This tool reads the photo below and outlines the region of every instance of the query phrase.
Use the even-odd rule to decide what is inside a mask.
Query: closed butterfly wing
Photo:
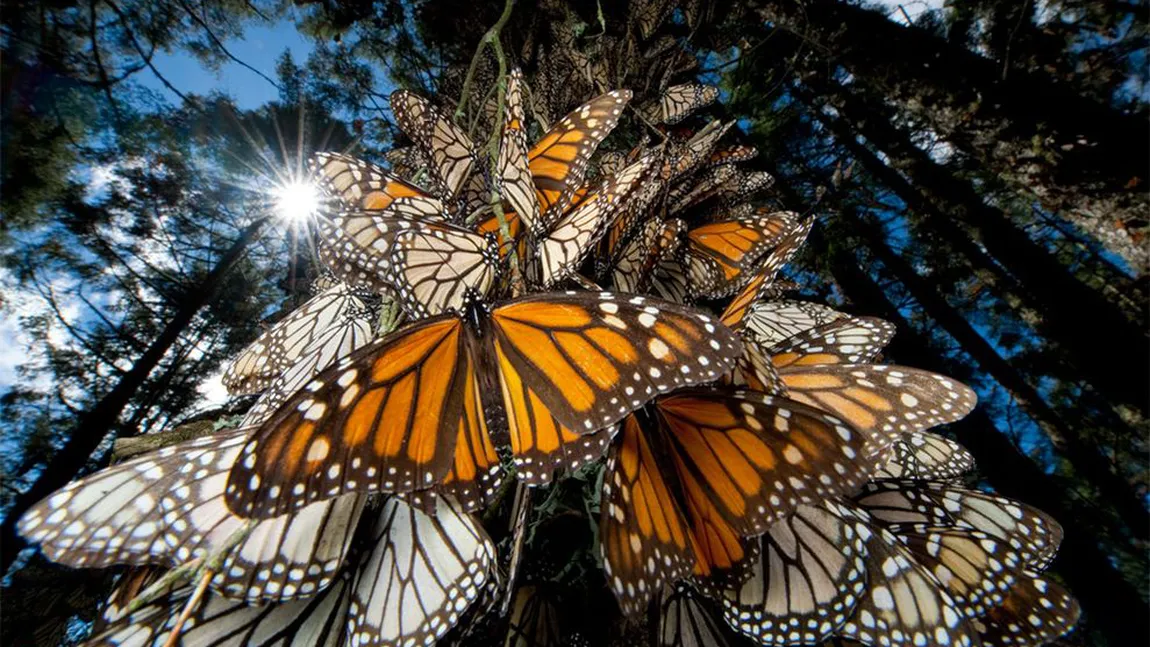
[[[972,623],[977,629],[983,647],[1010,647],[1046,645],[1072,631],[1077,623],[1081,612],[1079,604],[1062,586],[1051,580],[1034,573],[1026,573],[1023,578],[1009,593],[1003,603]]]
[[[1003,602],[1009,590],[1018,583],[1023,566],[1020,555],[1008,545],[980,531],[953,527],[914,526],[894,532],[914,557],[915,561],[931,573],[952,598],[956,606],[965,617],[972,618],[986,613]]]
[[[312,172],[318,179],[320,185],[331,195],[339,199],[346,210],[359,210],[430,219],[442,219],[444,215],[444,205],[440,200],[379,167],[350,156],[329,152],[315,154],[311,161]]]
[[[704,174],[694,183],[682,183],[668,194],[668,212],[672,214],[678,214],[700,203],[717,194],[724,185],[738,177],[738,170],[732,165],[721,165],[711,169]],[[700,163],[692,156],[690,164],[696,165]]]
[[[638,293],[645,291],[651,275],[657,265],[677,252],[682,242],[682,235],[686,230],[686,225],[679,219],[664,220],[657,218],[648,221],[639,234],[626,245],[614,266],[613,279],[616,289],[623,292]]]
[[[687,175],[699,169],[711,155],[721,138],[733,127],[735,122],[724,124],[719,121],[713,121],[699,131],[688,140],[684,146],[675,150],[668,158],[665,164],[664,174],[670,181]]]
[[[344,644],[350,593],[350,577],[345,575],[322,594],[309,598],[285,603],[256,606],[208,594],[200,604],[192,610],[178,638],[178,644],[184,647],[283,647],[287,645],[315,647],[339,647]],[[83,643],[85,647],[161,647],[168,644],[170,634],[191,594],[191,588],[186,588],[156,602],[145,606],[108,626]]]
[[[663,258],[663,260],[656,264],[651,276],[651,292],[661,298],[676,303],[685,304],[693,302],[693,297],[687,275],[682,258],[683,254],[673,253]]]
[[[227,489],[227,505],[240,514],[262,518],[277,516],[314,501],[356,491],[407,492],[428,488],[445,477],[453,465],[457,435],[487,434],[478,402],[478,387],[462,321],[450,315],[422,321],[368,344],[325,371],[289,399],[251,437],[230,474]]]
[[[973,409],[977,400],[975,393],[968,387],[950,378],[926,371],[899,366],[839,364],[786,368],[778,372],[790,398],[834,414],[868,437],[870,445],[866,456],[874,461],[876,469],[886,462],[890,447],[904,435],[961,419]]]
[[[495,558],[495,547],[475,518],[462,511],[450,497],[439,496],[432,515],[392,497],[386,502],[372,531],[373,548],[363,561],[354,584],[349,612],[349,633],[358,637],[358,645],[420,645],[432,643],[457,624],[464,611],[479,597]]]
[[[661,301],[637,296],[626,298],[610,293],[570,293],[523,297],[493,309],[493,359],[503,385],[513,381],[537,397],[561,425],[577,433],[587,433],[613,424],[654,396],[684,386],[712,381],[731,367],[741,348],[737,338],[710,316]],[[510,417],[518,416],[516,401],[504,401]]]
[[[293,365],[317,339],[342,322],[348,314],[365,310],[367,306],[347,285],[338,284],[313,297],[275,325],[246,347],[225,371],[221,379],[231,394],[243,394],[263,391],[284,371]]]
[[[896,481],[874,481],[856,500],[876,521],[888,525],[895,531],[921,525],[928,526],[968,528],[984,532],[1018,552],[1027,567],[1034,569],[1044,569],[1054,557],[1061,542],[1063,531],[1058,522],[1045,513],[1021,502],[989,493],[952,486],[944,483]]]
[[[706,162],[711,165],[730,164],[739,163],[753,159],[758,156],[758,151],[755,147],[746,145],[734,145],[712,151]]]
[[[946,480],[958,478],[972,470],[975,464],[974,457],[960,444],[939,435],[927,432],[913,432],[895,442],[886,464],[875,474],[876,478],[926,480]]]
[[[686,263],[688,267],[688,278],[694,292],[700,296],[714,298],[732,294],[749,281],[759,269],[758,264],[796,225],[794,214],[784,213],[774,214],[705,225],[688,231]]]
[[[764,645],[810,644],[826,639],[845,623],[866,586],[865,571],[866,547],[857,520],[837,514],[838,504],[828,503],[817,506],[801,506],[792,515],[774,524],[761,539],[762,545],[759,557],[753,564],[752,577],[739,587],[723,593],[724,617],[729,625]]]
[[[600,523],[600,542],[607,579],[625,615],[637,614],[663,587],[690,574],[694,560],[687,521],[675,496],[666,482],[646,434],[633,414],[624,420],[619,439],[612,445],[605,468]]]
[[[746,314],[743,324],[749,333],[766,348],[808,330],[850,316],[824,305],[811,302],[795,300],[785,300],[766,302],[756,302],[752,300]]]
[[[721,625],[715,618],[705,599],[689,587],[684,585],[680,585],[668,590],[660,606],[658,647],[727,647],[728,643]]]
[[[894,336],[895,327],[887,321],[871,317],[848,317],[802,332],[771,347],[767,351],[778,370],[796,367],[836,364],[863,364],[873,362]]]
[[[603,139],[614,129],[625,106],[632,96],[631,91],[613,91],[591,100],[562,119],[537,142],[528,153],[529,165],[543,221],[548,226],[567,210],[575,190],[582,185],[589,159]]]
[[[371,271],[387,284],[392,285],[405,310],[414,317],[426,317],[450,311],[461,311],[472,299],[486,295],[494,283],[498,252],[491,239],[466,229],[443,223],[401,217],[382,217],[371,212],[341,212],[334,219],[337,225],[354,240],[360,253],[354,262],[369,265]]]
[[[382,295],[394,295],[394,287],[389,276],[380,272],[379,264],[374,253],[363,247],[345,231],[326,218],[321,218],[316,222],[318,231],[317,256],[324,267],[340,281],[357,289],[369,291]]]
[[[223,501],[224,483],[248,433],[242,429],[195,439],[153,452],[106,469],[71,484],[33,507],[19,522],[19,531],[54,561],[77,567],[102,567],[117,564],[178,566],[219,553],[244,528],[245,520],[232,514]],[[363,507],[362,497],[348,496],[308,506],[294,514],[257,523],[240,543],[222,556],[222,565],[210,584],[224,596],[253,602],[286,600],[315,593],[329,585],[345,556]]]
[[[361,311],[349,311],[344,314],[343,320],[328,327],[307,346],[293,364],[276,377],[245,414],[239,427],[249,427],[261,424],[289,397],[300,389],[318,373],[338,360],[370,342],[374,337],[375,312],[368,308]]]
[[[866,569],[867,589],[860,597],[853,613],[838,631],[840,635],[870,645],[909,645],[933,647],[967,646],[978,643],[973,629],[964,618],[952,599],[928,571],[920,565],[894,535],[882,528],[871,527],[861,529],[867,550]]]
[[[424,98],[405,90],[399,90],[391,94],[390,104],[400,127],[425,153],[430,160],[436,181],[441,190],[444,203],[450,205],[454,203],[466,181],[470,176],[475,163],[474,146],[469,137],[444,114]]]
[[[718,87],[692,83],[668,87],[656,105],[652,107],[650,114],[658,121],[669,125],[677,123],[699,109],[711,104],[718,99],[719,91]]]
[[[507,84],[506,109],[498,165],[498,175],[501,194],[535,237],[540,237],[544,232],[540,211],[540,204],[536,196],[527,151],[526,126],[522,101],[522,72],[517,68],[509,72]]]
[[[576,270],[624,207],[651,165],[651,157],[645,157],[628,166],[617,175],[605,181],[579,205],[564,215],[538,245],[537,254],[541,275],[539,282],[546,290]]]

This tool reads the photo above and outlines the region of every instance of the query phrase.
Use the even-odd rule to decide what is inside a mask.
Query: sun
[[[301,223],[317,212],[321,204],[321,200],[317,188],[313,183],[304,181],[291,181],[284,184],[273,191],[276,212],[282,219],[294,223]]]

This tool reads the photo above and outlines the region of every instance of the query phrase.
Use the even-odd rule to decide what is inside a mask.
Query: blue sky
[[[231,95],[241,109],[252,109],[279,97],[274,86],[254,72],[237,63],[229,61],[217,70],[208,69],[195,57],[183,52],[159,53],[153,60],[155,67],[170,83],[182,92],[204,95],[217,91]],[[289,50],[298,64],[302,64],[313,49],[311,42],[297,30],[294,19],[287,17],[271,25],[249,25],[244,31],[244,38],[225,40],[225,45],[231,54],[269,77],[275,78],[275,62],[285,50]],[[135,78],[145,87],[157,91],[177,105],[180,100],[149,70],[144,70]]]

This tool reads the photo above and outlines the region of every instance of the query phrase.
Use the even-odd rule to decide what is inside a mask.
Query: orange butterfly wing
[[[974,408],[978,398],[970,388],[950,378],[923,370],[891,365],[851,364],[788,367],[778,372],[790,398],[834,414],[868,437],[867,456],[882,464],[892,444],[905,434],[960,420]]]
[[[241,516],[269,518],[295,510],[309,503],[351,492],[403,492],[429,488],[453,470],[457,437],[484,437],[487,433],[472,376],[474,363],[465,345],[465,330],[459,318],[448,316],[430,319],[372,342],[320,374],[286,402],[249,438],[231,471],[225,493],[228,507]]]
[[[590,101],[566,116],[543,136],[528,152],[528,162],[544,224],[550,224],[569,207],[573,192],[582,184],[588,161],[600,143],[615,127],[624,107],[633,95],[630,91],[612,91]]]
[[[497,371],[506,390],[508,383],[527,384],[559,424],[577,433],[589,433],[618,421],[654,396],[680,387],[713,381],[731,368],[742,347],[736,336],[710,316],[659,300],[608,293],[570,293],[533,295],[497,307],[492,313],[494,353]],[[504,400],[509,416],[524,419],[519,402]]]
[[[660,399],[655,407],[665,431],[663,435],[687,501],[708,516],[714,516],[705,501],[741,536],[761,534],[774,522],[793,512],[799,505],[819,502],[857,489],[870,476],[860,458],[865,439],[833,416],[787,399],[754,392],[728,392],[700,389],[682,391]]]
[[[637,417],[633,414],[624,420],[620,436],[612,446],[605,470],[600,526],[600,542],[607,579],[625,614],[639,613],[662,587],[688,575],[695,560],[690,541],[688,525],[679,504],[668,485]]]

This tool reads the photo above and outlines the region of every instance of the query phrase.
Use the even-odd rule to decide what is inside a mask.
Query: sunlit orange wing
[[[656,395],[685,386],[713,381],[731,368],[742,347],[736,336],[710,316],[656,299],[608,293],[570,293],[527,296],[495,308],[492,315],[494,352],[500,380],[530,385],[541,402],[560,424],[578,433],[587,433],[615,423]],[[520,417],[516,400],[504,401],[509,417]]]
[[[314,155],[311,161],[312,170],[319,183],[328,193],[341,200],[345,209],[379,212],[384,214],[412,216],[435,219],[443,219],[444,205],[440,200],[379,167],[353,157],[337,153],[321,152]]]
[[[899,366],[838,364],[832,365],[789,367],[778,372],[790,398],[833,414],[868,436],[867,456],[881,463],[893,443],[908,433],[959,420],[971,411],[977,402],[977,396],[969,387],[948,377],[922,370]]]
[[[831,364],[862,364],[872,362],[895,335],[894,325],[881,319],[870,317],[848,317],[806,331],[772,346],[767,352],[778,369]]]
[[[761,534],[775,522],[794,511],[801,504],[816,503],[857,489],[870,475],[860,456],[866,439],[834,417],[791,400],[754,392],[726,392],[706,389],[685,390],[657,400],[656,408],[669,454],[690,507],[709,516],[722,516],[740,537]]]
[[[691,572],[695,557],[691,547],[687,523],[679,504],[665,480],[649,441],[636,416],[632,414],[623,421],[621,434],[612,446],[605,471],[600,524],[600,541],[607,579],[625,614],[641,612],[663,586],[685,577]]]
[[[288,400],[249,438],[231,471],[226,491],[227,506],[241,516],[268,518],[296,510],[306,504],[351,492],[401,492],[426,489],[443,480],[453,468],[457,438],[481,438],[487,434],[473,381],[473,362],[464,342],[465,331],[461,320],[450,315],[423,321],[368,344],[318,376]]]
[[[588,161],[600,143],[615,127],[624,107],[633,95],[629,90],[609,92],[588,102],[562,119],[541,138],[528,152],[529,168],[534,182],[537,199],[545,225],[551,223],[569,207],[573,193],[582,184]]]

